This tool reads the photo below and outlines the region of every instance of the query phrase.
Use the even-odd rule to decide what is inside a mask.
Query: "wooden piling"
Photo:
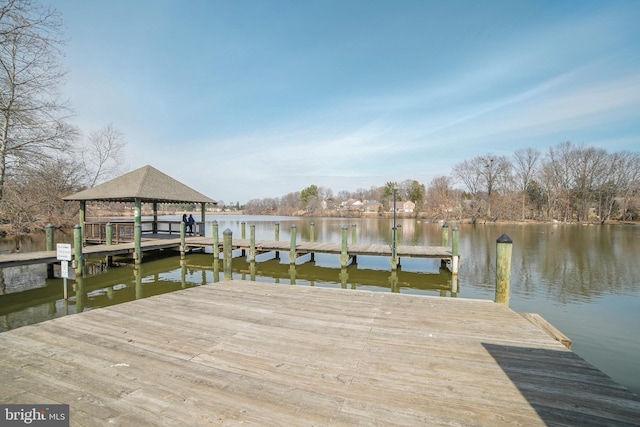
[[[446,247],[450,246],[449,245],[449,230],[448,225],[446,222],[442,227],[442,241],[441,246]]]
[[[142,256],[143,258],[141,247],[142,232],[141,215],[142,203],[140,199],[136,199],[134,213],[135,217],[134,236],[134,242],[135,250],[134,254],[135,264],[140,264],[142,261]]]
[[[218,227],[218,223],[214,220],[212,223],[212,232],[213,244],[212,248],[213,262],[213,281],[218,283],[219,279],[219,244]]]
[[[86,212],[86,201],[82,200],[80,201],[79,218],[79,225],[81,228],[81,234],[84,239],[85,233]]]
[[[295,264],[296,258],[296,231],[297,233],[296,225],[292,225],[291,227],[290,236],[291,234],[290,243],[290,249],[289,258],[290,264]]]
[[[448,247],[449,243],[449,230],[448,225],[446,222],[442,227],[442,237],[441,246],[446,247]],[[441,268],[445,268],[447,263],[445,259],[441,259]]]
[[[180,234],[180,255],[181,259],[185,259],[186,241],[186,224],[183,220],[181,223]]]
[[[106,245],[109,246],[113,244],[113,225],[110,221],[105,225],[105,229]],[[112,266],[113,264],[113,257],[108,255],[105,257],[105,261],[108,267]]]
[[[397,227],[393,227],[392,230],[392,242],[391,267],[392,271],[396,270],[398,265],[397,248],[398,244],[397,231]]]
[[[496,279],[495,302],[509,306],[510,290],[510,278],[512,249],[512,240],[508,235],[502,234],[496,241]]]
[[[255,261],[256,255],[256,250],[255,229],[255,225],[250,225],[250,246],[249,261],[252,263],[256,262]]]
[[[56,250],[54,244],[54,238],[55,228],[52,224],[48,224],[45,229],[46,233],[46,251],[52,251]],[[47,278],[54,278],[54,264],[47,264]]]
[[[241,223],[241,237],[242,239],[246,239],[246,224],[243,220]]]
[[[279,222],[277,222],[274,224],[275,228],[275,240],[276,242],[279,241],[280,233],[280,226]],[[275,251],[275,259],[280,259],[280,255],[279,251]]]
[[[357,244],[357,228],[356,224],[352,224],[352,244]]]
[[[76,277],[82,276],[83,268],[83,259],[82,248],[83,248],[82,241],[83,243],[82,229],[80,225],[74,225],[74,261],[75,265]]]
[[[452,274],[457,276],[459,267],[459,231],[458,227],[454,227],[452,233],[452,261],[451,259]]]
[[[348,230],[347,226],[342,226],[342,237],[341,254],[340,259],[341,263],[341,267],[345,268],[347,266],[348,260],[348,251],[347,234],[347,230]]]
[[[219,258],[219,245],[218,224],[216,220],[212,221],[212,238],[213,242],[212,249],[212,253],[214,256],[214,260],[218,260]]]
[[[401,224],[399,224],[398,223],[396,232],[397,240],[397,244],[399,245],[403,244],[403,229]]]
[[[316,223],[312,222],[310,224],[310,242],[315,242],[315,224]]]
[[[232,280],[232,231],[228,228],[223,231],[223,247],[224,281]]]

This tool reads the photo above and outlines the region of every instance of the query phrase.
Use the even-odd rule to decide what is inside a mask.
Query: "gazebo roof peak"
[[[216,201],[198,192],[149,165],[148,165],[93,187],[63,198],[66,201],[118,201],[122,202],[139,200],[143,202],[184,203],[208,203],[217,204]]]

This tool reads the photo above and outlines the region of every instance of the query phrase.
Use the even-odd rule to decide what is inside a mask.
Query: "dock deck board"
[[[0,334],[0,401],[4,403],[70,403],[72,425],[217,425],[294,426],[317,425],[344,426],[371,425],[399,426],[438,425],[479,426],[520,425],[640,425],[640,398],[615,382],[509,308],[486,301],[283,285],[233,280],[192,288],[51,320]]]

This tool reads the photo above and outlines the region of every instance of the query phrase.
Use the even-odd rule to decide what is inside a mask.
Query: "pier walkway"
[[[56,251],[40,251],[0,255],[0,268],[23,265],[58,262],[56,258]],[[451,248],[440,246],[408,246],[400,245],[397,249],[398,258],[435,258],[449,260],[453,257]],[[90,245],[83,247],[83,256],[87,258],[133,254],[135,250],[135,243],[121,243],[114,245]],[[141,251],[174,250],[179,251],[182,239],[171,235],[159,234],[157,235],[147,235],[141,239]],[[340,243],[302,242],[297,242],[295,246],[296,256],[314,253],[341,254],[342,247]],[[350,259],[359,255],[391,256],[391,249],[390,245],[372,244],[352,244],[348,246],[347,253]],[[285,241],[277,241],[258,240],[255,243],[256,253],[275,252],[290,252],[290,243]],[[212,248],[214,244],[211,237],[190,236],[185,238],[185,249]],[[250,239],[234,239],[232,241],[232,249],[249,251],[251,246]],[[222,250],[224,242],[220,241],[218,251]]]
[[[175,426],[224,425],[269,426],[496,426],[507,425],[544,426],[585,426],[640,425],[640,399],[507,307],[487,301],[284,285],[233,280],[210,284],[54,319],[0,334],[0,402],[7,404],[61,403],[70,405],[70,425]]]

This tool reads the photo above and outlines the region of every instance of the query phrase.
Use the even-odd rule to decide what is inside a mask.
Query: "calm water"
[[[495,241],[503,232],[512,237],[513,245],[511,306],[515,311],[538,313],[571,338],[576,353],[636,393],[640,394],[640,247],[640,226],[530,225],[481,224],[476,226],[459,224],[461,261],[458,289],[451,293],[451,275],[440,269],[440,262],[435,260],[403,259],[401,271],[393,278],[387,257],[359,257],[357,266],[341,271],[338,256],[317,255],[314,262],[303,263],[304,257],[293,270],[288,266],[288,253],[281,254],[281,260],[274,259],[273,254],[260,255],[254,268],[242,258],[234,258],[233,278],[291,284],[431,295],[464,298],[493,299],[495,286]],[[0,270],[0,331],[7,330],[61,316],[192,286],[199,286],[222,279],[222,271],[214,278],[211,255],[192,253],[182,265],[178,257],[157,259],[147,256],[139,270],[128,264],[100,273],[104,266],[98,261],[90,265],[91,273],[80,283],[69,280],[70,299],[67,305],[62,299],[62,279],[47,280],[45,266],[27,266]],[[213,216],[206,220],[218,220],[220,236],[227,227],[237,237],[241,237],[241,223],[245,222],[246,237],[250,236],[250,226],[255,225],[256,239],[273,240],[275,222],[280,223],[280,240],[289,241],[291,225],[296,224],[298,240],[310,240],[310,222],[315,222],[316,241],[341,242],[342,226],[348,226],[349,243],[352,238],[352,225],[356,223],[357,243],[390,243],[391,221],[374,219],[345,219],[242,216]],[[441,245],[442,225],[402,218],[402,243],[409,245]],[[0,250],[13,250],[17,245],[24,251],[44,249],[44,236],[0,242]],[[56,242],[71,242],[72,236],[60,234],[56,236]]]

